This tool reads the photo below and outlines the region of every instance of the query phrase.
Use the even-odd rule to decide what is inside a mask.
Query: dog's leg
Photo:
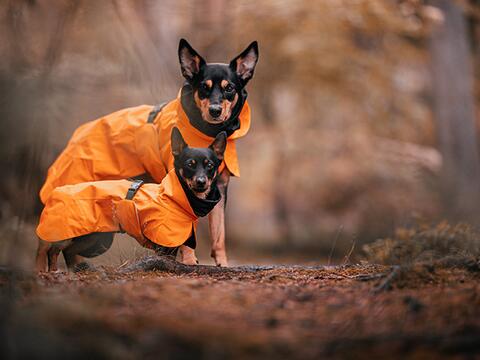
[[[80,256],[76,254],[74,254],[70,253],[67,249],[67,251],[63,251],[63,253],[66,265],[69,271],[74,271],[76,265],[80,264],[83,262],[83,258]]]
[[[48,251],[48,271],[51,272],[55,272],[58,270],[57,266],[58,256],[61,250],[58,246],[51,246],[49,250]]]
[[[88,269],[91,270],[95,268],[83,259],[96,257],[106,252],[112,245],[114,237],[114,233],[92,233],[81,236],[72,239],[69,245],[63,249],[63,254],[69,271],[84,270]]]
[[[36,271],[39,272],[43,272],[47,271],[47,267],[48,251],[51,245],[51,244],[43,240],[39,239],[36,257]]]
[[[211,257],[214,259],[217,266],[228,266],[225,244],[225,211],[227,199],[227,190],[230,177],[230,173],[226,167],[218,177],[217,181],[217,185],[222,196],[221,200],[209,214],[209,229],[212,242],[211,251]]]
[[[68,271],[74,272],[76,266],[84,262],[83,257],[79,255],[79,253],[89,247],[93,242],[91,237],[89,233],[89,235],[80,236],[80,237],[73,238],[67,246],[63,248],[63,254]]]

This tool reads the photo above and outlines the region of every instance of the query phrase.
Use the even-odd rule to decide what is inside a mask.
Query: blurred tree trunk
[[[5,13],[6,30],[3,35],[8,55],[4,62],[8,64],[0,75],[0,89],[4,105],[0,111],[4,131],[0,143],[1,167],[5,173],[0,180],[0,202],[4,203],[3,207],[9,207],[8,211],[17,216],[23,221],[28,219],[42,208],[38,198],[38,193],[46,173],[44,167],[45,159],[50,150],[50,145],[48,141],[49,123],[41,118],[42,109],[51,91],[51,74],[60,60],[71,29],[82,3],[81,1],[48,4],[23,0],[12,0],[3,4]],[[32,36],[35,27],[29,19],[43,13],[47,8],[50,16],[40,36]],[[35,52],[33,47],[38,47],[42,51]],[[30,40],[35,39],[36,43]]]
[[[273,201],[273,212],[275,220],[275,226],[278,232],[279,238],[287,249],[294,245],[294,240],[292,232],[289,213],[290,213],[287,193],[288,183],[288,178],[290,170],[293,165],[284,146],[280,146],[275,149],[274,168],[275,179],[271,186]],[[261,104],[263,115],[263,119],[266,119],[266,124],[272,137],[277,138],[275,144],[282,144],[285,138],[278,119],[273,110],[272,99],[273,92],[266,87],[274,85],[271,83],[269,84],[264,84],[263,94]]]
[[[448,216],[453,220],[477,220],[476,211],[478,207],[480,184],[480,168],[475,121],[473,86],[473,73],[465,15],[462,8],[457,2],[450,0],[432,0],[431,4],[442,10],[444,17],[444,21],[434,29],[430,43],[432,62],[433,86],[433,106],[436,122],[440,149],[443,156],[443,193]]]

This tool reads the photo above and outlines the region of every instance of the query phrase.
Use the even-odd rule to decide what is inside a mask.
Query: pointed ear
[[[259,53],[258,50],[258,45],[257,41],[254,41],[239,55],[230,62],[230,68],[235,71],[241,80],[243,81],[244,85],[253,77],[255,67],[258,60]]]
[[[192,80],[195,75],[199,73],[200,69],[206,64],[205,60],[194,50],[186,40],[182,38],[179,43],[178,54],[181,67],[182,75],[188,80]]]
[[[225,131],[221,131],[216,137],[212,143],[209,147],[215,154],[219,160],[223,161],[224,157],[224,153],[226,148],[227,135]]]
[[[178,128],[174,127],[172,130],[171,135],[171,143],[172,153],[175,157],[179,156],[184,149],[188,147],[187,143],[184,140]]]

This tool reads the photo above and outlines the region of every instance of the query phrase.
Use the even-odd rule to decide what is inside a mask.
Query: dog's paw
[[[190,258],[188,259],[181,259],[181,261],[180,262],[185,265],[198,265],[199,263],[197,259],[195,258],[192,259]]]
[[[215,259],[216,265],[219,267],[228,267],[228,262],[226,258],[224,259]]]
[[[196,265],[199,263],[194,253],[190,253],[186,254],[184,253],[182,254],[181,255],[179,261],[185,265]]]
[[[179,262],[180,262],[185,265],[196,265],[199,263],[194,251],[194,250],[186,246],[182,246],[180,247],[179,256]]]
[[[228,267],[228,263],[227,259],[226,254],[223,250],[222,252],[216,251],[212,251],[211,257],[212,256],[217,266],[222,267]]]
[[[85,272],[96,271],[96,269],[94,266],[87,262],[81,262],[79,263],[74,265],[73,270],[74,273]]]

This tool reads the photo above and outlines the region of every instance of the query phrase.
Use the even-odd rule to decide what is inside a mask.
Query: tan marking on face
[[[187,185],[190,189],[191,190],[194,192],[193,187],[194,189],[194,183],[193,178],[189,179],[184,177],[184,179]]]
[[[205,191],[200,193],[194,190],[195,186],[195,179],[196,181],[195,175],[193,178],[189,179],[185,178],[184,174],[183,173],[183,169],[180,169],[179,172],[182,177],[189,188],[194,194],[197,197],[201,199],[205,199],[208,195],[210,192],[213,179],[211,179],[207,178],[207,187]]]
[[[208,98],[203,99],[203,100],[199,98],[197,90],[194,95],[194,99],[197,106],[201,113],[202,119],[210,123],[215,123],[209,113],[209,109],[210,103]]]
[[[235,106],[238,100],[238,94],[235,94],[233,101],[223,100],[221,105],[222,107],[222,112],[220,116],[214,120],[209,113],[209,109],[210,103],[208,98],[201,100],[198,95],[198,91],[195,91],[194,98],[195,102],[201,113],[203,120],[209,123],[214,124],[218,124],[223,122],[227,120],[231,115],[233,107]]]
[[[221,82],[221,86],[223,89],[230,83],[226,80],[222,80]]]
[[[236,104],[238,100],[238,94],[235,94],[233,101],[224,100],[222,103],[222,112],[221,117],[223,120],[221,121],[224,121],[228,119],[231,116],[232,110]]]
[[[210,192],[211,189],[212,179],[207,178],[206,189],[205,191],[201,193],[196,191],[192,190],[197,197],[202,199],[206,199],[206,198]]]
[[[206,80],[205,82],[206,86],[210,89],[212,88],[213,84],[212,80]]]
[[[185,179],[185,181],[187,184],[187,185],[194,194],[197,197],[201,199],[205,199],[208,195],[210,193],[212,181],[211,179],[207,179],[207,183],[206,190],[203,192],[198,192],[194,190],[195,188],[195,177],[194,177],[190,179]]]

